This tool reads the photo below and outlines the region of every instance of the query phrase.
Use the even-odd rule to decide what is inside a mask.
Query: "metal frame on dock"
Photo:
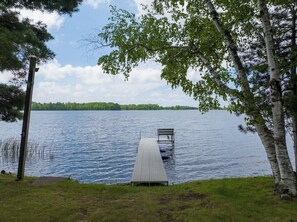
[[[163,143],[168,143],[168,142],[172,144],[172,146],[174,146],[175,138],[175,133],[173,128],[159,128],[161,129],[157,129],[157,142],[160,143],[165,142]]]

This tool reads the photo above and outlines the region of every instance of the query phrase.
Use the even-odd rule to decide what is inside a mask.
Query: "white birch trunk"
[[[280,191],[280,173],[276,156],[274,141],[274,139],[272,133],[266,126],[263,119],[262,123],[263,122],[264,123],[255,125],[258,134],[261,140],[266,152],[271,168],[274,178],[275,189],[274,189],[276,193]],[[212,75],[215,80],[222,91],[229,92],[232,90],[226,86],[226,85],[222,83],[218,76],[217,72],[216,72],[208,61],[202,54],[198,53],[197,55],[201,60],[207,68]]]
[[[211,0],[204,0],[210,12],[210,14],[214,24],[219,32],[223,37],[234,65],[237,73],[241,81],[241,86],[242,90],[245,94],[245,104],[249,106],[253,106],[254,97],[251,92],[245,70],[239,57],[237,47],[229,31],[228,30],[224,30],[222,25],[219,20],[217,12]],[[262,124],[256,124],[257,132],[261,140],[267,154],[268,159],[271,167],[275,182],[275,189],[278,190],[280,182],[280,173],[277,160],[276,155],[273,137],[271,133],[267,128],[263,119]],[[259,118],[261,116],[256,107],[254,107],[253,114]],[[256,117],[251,114],[250,115],[251,119]]]
[[[276,153],[273,135],[271,131],[263,124],[257,124],[255,126],[258,134],[265,149],[272,171],[274,177],[275,191],[276,192],[281,192],[281,180],[279,167],[278,162],[276,157]]]
[[[291,29],[292,33],[291,40],[291,51],[296,50],[297,45],[296,44],[296,40],[297,36],[296,29],[297,24],[296,23],[297,17],[295,8],[293,7],[291,10],[292,22]],[[294,113],[292,118],[293,130],[293,140],[294,146],[293,144],[294,149],[295,163],[295,172],[297,172],[297,115],[295,114]],[[291,80],[294,78],[296,78],[297,72],[297,64],[295,64],[291,69]],[[291,92],[296,98],[297,94],[297,84],[296,82],[293,82],[292,84],[291,82],[292,92]],[[291,53],[291,62],[295,61],[294,60],[294,56],[292,52]]]
[[[229,31],[228,30],[224,30],[222,25],[218,17],[218,14],[211,0],[205,0],[205,2],[209,10],[213,22],[219,32],[224,38],[224,40],[236,70],[241,81],[241,85],[242,89],[246,94],[245,97],[247,97],[247,100],[252,99],[253,99],[253,96],[251,92],[246,74],[245,70],[239,57],[237,47]]]
[[[264,36],[266,48],[266,53],[268,61],[270,78],[270,92],[271,98],[273,119],[274,131],[274,137],[276,153],[280,171],[281,179],[281,183],[285,192],[295,196],[297,194],[296,189],[296,180],[290,159],[287,150],[285,134],[285,127],[283,107],[282,100],[282,95],[280,83],[280,75],[278,67],[276,63],[274,52],[274,45],[269,16],[268,9],[265,0],[258,0],[258,7],[260,11],[260,15],[263,28],[264,32]]]

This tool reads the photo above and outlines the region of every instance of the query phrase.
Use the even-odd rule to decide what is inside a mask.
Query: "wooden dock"
[[[162,159],[157,141],[155,138],[141,138],[138,148],[138,152],[136,158],[133,172],[131,182],[133,184],[167,184],[168,186],[168,181],[166,173]]]

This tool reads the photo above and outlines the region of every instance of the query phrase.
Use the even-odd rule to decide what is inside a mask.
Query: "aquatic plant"
[[[20,139],[16,138],[9,138],[2,141],[0,141],[0,156],[1,158],[3,163],[13,163],[11,164],[18,162],[19,157],[20,143]],[[53,160],[54,156],[54,153],[51,148],[29,139],[28,143],[26,157],[26,161],[30,163],[31,163],[38,160],[47,160],[45,159]]]

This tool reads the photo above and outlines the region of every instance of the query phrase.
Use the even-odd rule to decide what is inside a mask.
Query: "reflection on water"
[[[270,174],[269,164],[266,159],[266,155],[257,135],[240,133],[236,127],[243,122],[242,118],[236,117],[225,111],[212,111],[203,115],[194,109],[185,111],[36,111],[32,112],[30,132],[29,137],[38,143],[51,148],[54,158],[26,164],[26,174],[38,176],[42,175],[69,176],[82,182],[117,183],[128,183],[131,177],[138,144],[140,137],[156,137],[156,128],[174,128],[176,133],[175,138],[175,149],[173,157],[165,162],[165,166],[170,182],[173,183],[212,178],[252,176]],[[0,122],[0,140],[11,137],[19,137],[21,132],[21,122],[15,123],[6,123]],[[17,172],[17,164],[11,164],[0,162],[0,169],[13,172]]]

